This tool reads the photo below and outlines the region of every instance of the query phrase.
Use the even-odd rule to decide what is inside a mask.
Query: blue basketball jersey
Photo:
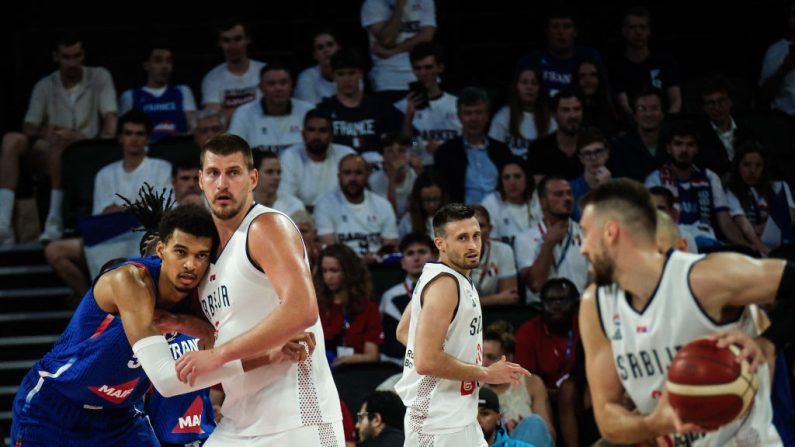
[[[199,440],[206,439],[215,428],[214,412],[210,398],[210,388],[203,390],[166,398],[155,390],[147,398],[146,410],[156,434],[161,443],[178,444],[186,444]],[[174,360],[178,359],[187,352],[199,350],[197,339],[188,335],[174,333],[166,336]]]
[[[155,96],[139,87],[132,90],[133,102],[132,108],[143,111],[149,118],[152,124],[152,131],[150,135],[150,141],[155,142],[167,136],[181,134],[187,132],[187,122],[183,105],[183,93],[177,86],[169,85],[161,96]]]
[[[64,332],[51,351],[34,365],[31,372],[35,371],[40,378],[40,384],[37,388],[46,387],[58,393],[79,406],[90,409],[127,407],[141,400],[149,386],[149,382],[128,341],[119,316],[106,313],[96,304],[92,287],[85,295]],[[160,269],[160,259],[156,257],[131,259],[119,265],[134,264],[146,269],[154,284],[158,284]],[[178,304],[181,309],[170,310],[184,312],[191,306],[187,298]]]

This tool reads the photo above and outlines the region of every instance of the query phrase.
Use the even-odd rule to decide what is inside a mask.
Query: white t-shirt
[[[332,80],[327,80],[322,74],[318,65],[303,70],[298,76],[294,92],[293,97],[307,102],[313,104],[318,104],[324,98],[336,94],[336,83]]]
[[[305,205],[299,199],[292,195],[284,193],[277,193],[277,199],[271,208],[281,212],[288,216],[292,215],[296,212],[300,210],[305,210]]]
[[[490,240],[483,243],[480,265],[471,271],[470,278],[475,285],[480,296],[486,296],[494,294],[499,291],[499,281],[505,279],[516,278],[516,267],[513,249],[507,244],[494,240]]]
[[[491,235],[492,239],[498,239],[510,245],[515,249],[515,240],[517,236],[531,228],[542,215],[539,202],[535,193],[531,199],[529,204],[516,205],[503,200],[499,192],[495,191],[484,198],[481,205],[486,208],[489,213],[492,228]]]
[[[738,330],[754,338],[758,333],[749,307],[744,308],[741,316],[735,321],[718,324],[705,313],[697,298],[693,296],[689,276],[694,264],[704,257],[672,250],[668,257],[654,293],[641,312],[632,307],[625,291],[616,285],[597,288],[596,300],[599,319],[605,335],[610,341],[616,374],[641,415],[651,414],[657,406],[661,392],[666,385],[668,368],[678,349],[692,340],[720,331]],[[767,365],[763,364],[756,374],[759,386],[748,414],[717,430],[706,434],[696,433],[670,439],[664,445],[681,445],[705,447],[731,447],[751,445],[766,446],[782,446],[781,441],[773,424],[770,394],[770,377]]]
[[[786,39],[780,39],[769,47],[765,55],[763,60],[760,78],[760,86],[771,77],[772,77],[782,64],[789,53],[790,40]],[[791,70],[786,75],[774,99],[771,103],[771,108],[778,110],[791,115],[795,115],[795,70]]]
[[[397,186],[396,191],[397,211],[396,215],[399,217],[403,216],[408,210],[408,201],[415,181],[417,176],[416,172],[412,168],[407,167],[406,175],[402,183]],[[371,190],[388,201],[388,187],[389,183],[388,178],[383,170],[373,171],[369,178],[369,185]]]
[[[369,252],[378,252],[382,245],[383,240],[398,239],[398,234],[395,215],[391,205],[388,201],[365,189],[363,202],[359,204],[353,204],[347,201],[342,192],[338,190],[328,193],[319,199],[314,210],[317,232],[319,236],[335,234],[339,242],[347,245],[362,257]]]
[[[381,58],[371,53],[373,64],[370,75],[374,91],[393,90],[408,90],[408,83],[415,80],[411,67],[408,52],[402,52],[387,58]],[[408,0],[405,5],[400,24],[396,43],[401,43],[419,33],[421,27],[428,26],[436,27],[435,8],[433,0]],[[394,0],[364,0],[361,11],[361,24],[365,28],[375,24],[387,22],[392,15],[394,7]],[[372,34],[368,33],[371,48],[376,41]]]
[[[155,191],[160,192],[165,188],[167,197],[172,188],[171,179],[171,164],[167,161],[160,159],[145,157],[139,166],[129,173],[123,169],[123,159],[104,166],[96,175],[93,194],[92,214],[96,215],[101,213],[107,207],[114,204],[123,206],[123,201],[116,194],[120,195],[134,202],[138,196],[139,190],[145,182],[153,186]]]
[[[332,143],[329,146],[325,160],[317,162],[310,159],[305,146],[303,142],[281,151],[280,157],[282,172],[281,182],[279,188],[279,193],[293,195],[302,201],[306,206],[314,206],[320,197],[324,194],[338,189],[339,182],[337,177],[339,162],[344,156],[356,153],[353,149],[347,146]]]
[[[412,226],[410,213],[406,212],[400,219],[398,228],[399,232],[399,235],[401,239],[406,235],[413,231]],[[433,239],[435,234],[432,223],[433,217],[431,216],[426,219],[425,232],[427,234]]]
[[[187,85],[181,84],[176,86],[182,94],[183,101],[182,104],[182,110],[186,112],[191,111],[196,111],[196,104],[191,90]],[[128,89],[122,93],[119,99],[119,115],[121,115],[132,109],[133,105],[133,89]],[[159,97],[163,95],[168,87],[154,88],[144,86],[140,88],[150,94],[156,97]]]
[[[287,147],[303,142],[302,134],[304,115],[315,107],[311,104],[297,99],[290,99],[291,103],[290,113],[286,115],[266,115],[262,101],[254,101],[240,107],[233,113],[229,129],[229,133],[237,135],[246,140],[253,150],[268,150],[278,154]]]
[[[415,111],[412,123],[419,148],[419,155],[426,165],[433,163],[433,155],[427,152],[426,144],[430,141],[446,141],[461,135],[462,126],[457,114],[457,98],[449,93],[443,92],[441,96],[430,100],[428,107]],[[393,104],[401,113],[405,114],[407,106],[407,100],[403,99]]]
[[[458,287],[457,306],[451,322],[437,322],[448,325],[443,347],[444,352],[462,362],[473,365],[482,365],[482,313],[478,293],[470,280],[444,264],[437,262],[427,262],[412,294],[410,323],[407,347],[402,377],[395,386],[395,391],[401,398],[406,407],[406,432],[425,434],[440,434],[457,432],[477,419],[478,385],[477,381],[467,382],[457,381],[419,374],[414,367],[414,356],[418,323],[421,319],[423,310],[421,299],[424,288],[434,279],[441,275],[451,276],[457,281]],[[427,295],[424,299],[434,299]]]
[[[588,261],[579,251],[584,238],[578,224],[569,218],[569,229],[566,237],[554,247],[552,264],[548,279],[559,278],[567,278],[574,283],[580,293],[584,291],[588,277]],[[546,226],[542,218],[528,230],[520,234],[515,241],[515,247],[517,270],[521,270],[532,266],[536,261],[540,253],[543,242],[543,238],[547,231]],[[526,292],[527,302],[538,302],[540,297],[528,288]]]
[[[224,417],[216,429],[218,433],[233,433],[235,438],[279,433],[301,427],[336,422],[342,419],[338,395],[325,354],[325,344],[320,317],[304,330],[314,334],[317,346],[311,357],[300,363],[288,361],[256,368],[221,382],[226,395],[222,409]],[[201,282],[198,291],[200,304],[207,319],[216,329],[216,346],[220,346],[250,330],[265,319],[283,302],[274,288],[273,281],[278,281],[253,265],[247,253],[248,232],[252,221],[263,213],[272,213],[277,211],[257,204],[249,211]],[[308,261],[305,248],[302,256],[307,267]],[[261,444],[250,438],[249,443]]]
[[[260,71],[267,64],[249,58],[249,68],[244,74],[239,76],[232,73],[227,69],[226,63],[220,64],[209,71],[202,80],[202,104],[215,103],[221,104],[223,109],[234,109],[244,104],[261,98],[261,92],[259,88],[260,76]]]
[[[515,155],[523,157],[526,156],[529,144],[539,138],[538,131],[535,122],[533,113],[524,111],[520,125],[519,130],[521,137],[517,138],[511,135],[509,127],[510,115],[510,107],[506,105],[501,108],[493,117],[489,131],[489,136],[496,140],[507,144]],[[557,128],[555,120],[551,119],[546,133],[554,132]]]
[[[759,238],[764,244],[771,248],[779,247],[783,242],[781,237],[783,237],[782,230],[775,221],[774,219],[769,216],[770,210],[770,204],[766,203],[765,199],[759,195],[755,188],[750,189],[757,208],[767,217],[764,229]],[[795,209],[795,203],[788,185],[785,182],[777,181],[773,183],[773,195],[784,194],[789,209]],[[730,215],[733,216],[746,214],[739,200],[733,192],[729,190],[726,195]]]

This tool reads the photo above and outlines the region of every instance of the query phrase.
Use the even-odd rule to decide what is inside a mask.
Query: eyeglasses
[[[368,411],[363,411],[365,412],[358,412],[357,415],[357,419],[360,421],[366,417],[368,417],[369,413],[370,414],[372,413]]]
[[[607,150],[603,148],[601,149],[597,149],[585,151],[581,151],[580,154],[581,157],[587,159],[594,159],[598,157],[604,153]]]

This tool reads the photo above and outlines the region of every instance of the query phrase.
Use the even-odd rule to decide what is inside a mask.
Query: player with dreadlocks
[[[190,387],[176,377],[175,364],[168,343],[155,323],[155,309],[165,310],[188,321],[181,324],[183,332],[213,342],[213,330],[209,324],[191,316],[191,293],[205,274],[219,239],[209,212],[197,205],[184,205],[165,211],[167,202],[150,188],[141,192],[137,205],[130,204],[131,211],[150,226],[157,220],[156,256],[129,259],[101,273],[83,298],[66,329],[51,351],[35,364],[24,378],[14,399],[11,438],[15,446],[160,446],[146,415],[140,410],[143,396],[151,383],[161,395],[168,397],[205,388],[227,378],[266,364],[304,355],[304,343],[313,343],[309,337],[287,343],[280,351],[270,352],[257,358],[229,362],[213,373],[202,376]],[[156,219],[156,213],[162,213],[162,218]]]

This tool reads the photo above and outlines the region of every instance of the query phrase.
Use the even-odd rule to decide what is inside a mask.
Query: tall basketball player
[[[769,375],[760,346],[750,338],[756,332],[748,304],[772,302],[777,295],[791,301],[795,268],[781,260],[757,260],[733,253],[717,253],[706,257],[672,250],[665,254],[659,253],[655,240],[657,216],[648,191],[639,183],[627,180],[617,180],[595,188],[584,198],[581,225],[585,238],[581,250],[593,265],[597,283],[586,290],[580,307],[580,325],[586,356],[586,367],[597,424],[605,439],[615,443],[634,444],[663,436],[667,445],[708,446],[782,445],[772,422]],[[677,349],[692,339],[730,330],[724,341],[738,341],[745,347],[744,354],[757,370],[760,386],[751,410],[746,415],[714,432],[704,433],[693,424],[682,424],[671,407],[665,390],[666,372]],[[792,334],[782,333],[779,316],[773,314],[773,326],[762,335],[774,341],[792,341]],[[622,405],[625,391],[638,409],[632,413]],[[768,346],[770,342],[763,339],[760,344]]]
[[[323,336],[305,248],[299,230],[285,214],[253,202],[252,192],[257,183],[258,171],[254,168],[251,150],[245,140],[235,135],[223,134],[206,141],[201,151],[200,185],[210,206],[221,243],[216,260],[200,285],[199,298],[204,314],[218,332],[214,349],[185,354],[176,364],[180,379],[191,382],[231,361],[277,350],[293,337],[306,331],[314,334],[318,345],[313,354],[301,362],[269,365],[222,382],[226,396],[221,410],[224,417],[206,443],[205,447],[228,446],[313,445],[327,447],[345,445],[339,399],[324,352]]]
[[[439,262],[430,262],[426,264],[413,292],[407,346],[402,377],[395,387],[407,408],[405,419],[405,446],[464,447],[487,445],[477,420],[478,406],[478,389],[480,382],[493,384],[515,382],[530,373],[518,365],[502,360],[486,368],[482,366],[482,316],[478,293],[469,277],[471,270],[480,264],[481,232],[472,207],[456,204],[449,204],[440,209],[434,217],[435,244],[439,251]]]

